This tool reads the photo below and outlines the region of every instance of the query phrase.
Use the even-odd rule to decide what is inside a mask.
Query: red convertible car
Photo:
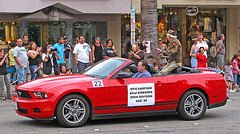
[[[222,74],[217,73],[210,71],[206,71],[183,67],[175,69],[172,73],[161,77],[156,76],[156,71],[151,64],[148,69],[152,76],[153,77],[137,78],[131,78],[132,75],[138,71],[132,60],[120,58],[109,58],[101,61],[88,68],[81,74],[64,75],[42,78],[35,80],[16,86],[17,95],[12,98],[15,111],[20,115],[32,118],[38,120],[51,120],[56,119],[62,126],[69,127],[73,127],[82,126],[89,118],[93,120],[97,119],[130,117],[141,116],[149,116],[176,113],[186,120],[193,120],[200,119],[205,113],[207,109],[213,108],[225,105],[227,100],[226,84]]]

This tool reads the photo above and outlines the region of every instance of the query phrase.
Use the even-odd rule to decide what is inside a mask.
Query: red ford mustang
[[[185,67],[182,67],[174,70],[171,74],[159,77],[155,75],[156,72],[153,66],[149,65],[149,71],[153,77],[141,78],[131,78],[132,75],[137,72],[137,69],[131,60],[119,58],[112,58],[102,61],[85,70],[82,74],[76,74],[50,77],[37,79],[17,86],[16,85],[17,95],[12,98],[14,108],[18,114],[24,116],[39,120],[52,120],[56,118],[59,123],[66,127],[71,127],[82,126],[89,118],[93,120],[97,119],[114,118],[155,115],[177,113],[185,120],[191,120],[200,119],[205,113],[207,109],[222,106],[226,104],[227,98],[226,90],[227,86],[223,77],[222,74],[209,71],[203,71]]]

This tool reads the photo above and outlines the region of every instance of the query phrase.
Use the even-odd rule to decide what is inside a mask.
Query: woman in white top
[[[200,35],[198,35],[198,40],[199,40],[196,45],[197,50],[199,51],[199,48],[202,47],[203,47],[205,51],[204,50],[204,54],[206,57],[207,59],[207,52],[206,52],[208,49],[208,45],[204,40],[203,42],[203,37],[200,33]]]

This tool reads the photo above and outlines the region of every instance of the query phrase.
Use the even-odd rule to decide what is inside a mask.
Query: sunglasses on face
[[[161,41],[163,40],[159,40],[157,41]]]

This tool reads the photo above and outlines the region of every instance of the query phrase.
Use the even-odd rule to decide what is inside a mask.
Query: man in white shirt
[[[79,39],[80,43],[76,44],[75,48],[74,46],[74,51],[73,51],[76,64],[77,64],[78,69],[78,73],[79,73],[83,70],[88,67],[92,64],[92,57],[91,50],[90,46],[86,43],[85,44],[85,40],[84,36],[80,36]]]
[[[207,52],[206,52],[208,49],[208,45],[204,40],[203,42],[203,37],[200,33],[198,36],[198,40],[199,40],[196,45],[197,50],[199,50],[200,47],[204,47],[204,51],[205,50],[203,54],[206,56],[207,59]]]

